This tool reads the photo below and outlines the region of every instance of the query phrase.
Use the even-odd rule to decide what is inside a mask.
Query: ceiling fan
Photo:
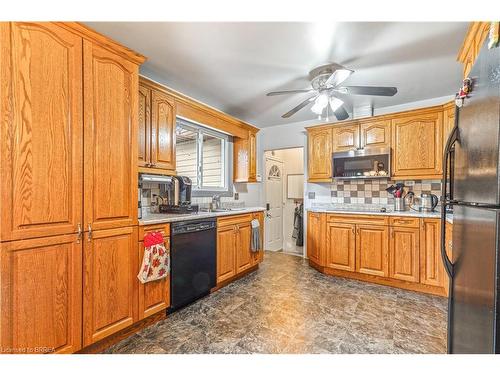
[[[394,96],[397,92],[397,87],[365,86],[340,86],[354,71],[344,67],[336,63],[331,63],[315,68],[309,72],[309,77],[311,81],[311,88],[305,89],[289,90],[270,92],[266,96],[274,96],[288,94],[305,93],[314,92],[314,95],[305,100],[289,111],[281,116],[283,118],[288,118],[311,103],[314,103],[311,110],[321,117],[326,108],[327,114],[327,118],[330,109],[338,120],[343,120],[348,119],[349,115],[344,106],[344,102],[335,94],[354,95],[387,96]]]

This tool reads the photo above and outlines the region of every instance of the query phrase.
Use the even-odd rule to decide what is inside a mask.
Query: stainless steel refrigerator
[[[448,320],[448,353],[500,353],[500,305],[499,301],[500,283],[500,145],[500,48],[489,49],[485,43],[470,74],[472,81],[472,90],[461,108],[457,108],[454,128],[446,144],[443,164],[444,170],[441,252],[445,268],[450,277],[450,286]],[[445,249],[445,229],[444,211],[446,207],[453,207],[453,239],[452,260],[447,257]]]

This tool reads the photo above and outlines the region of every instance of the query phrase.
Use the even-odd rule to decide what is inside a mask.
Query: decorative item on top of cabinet
[[[139,154],[138,163],[140,172],[164,174],[175,174],[176,165],[175,154],[175,141],[176,109],[175,100],[165,91],[161,90],[161,86],[140,76],[139,91]]]
[[[137,276],[139,264],[137,254],[138,233],[136,227],[126,227],[113,229],[89,232],[84,240],[83,277],[83,342],[85,346],[96,342],[131,325],[138,320],[137,302],[138,298],[138,281]]]
[[[360,129],[358,123],[352,123],[349,125],[333,126],[333,130],[332,137],[333,135],[332,148],[332,152],[338,152],[354,150],[358,149],[360,146]]]
[[[314,128],[308,129],[308,182],[331,182],[332,180],[331,160],[332,152],[332,127],[328,127]]]
[[[90,41],[84,40],[84,121],[87,125],[84,129],[84,146],[85,156],[84,171],[85,175],[84,188],[84,205],[85,229],[97,230],[128,226],[137,224],[137,125],[138,65]]]
[[[308,212],[307,227],[307,255],[309,260],[315,263],[320,266],[322,266],[324,261],[324,253],[323,249],[325,229],[326,225],[326,215],[321,213],[313,212]]]
[[[83,226],[82,218],[83,170],[83,144],[82,37],[52,23],[33,23],[27,22],[11,23],[1,22],[0,27],[0,43],[2,50],[0,57],[0,115],[2,119],[0,126],[0,207],[0,241],[15,240],[73,233]]]
[[[391,121],[388,119],[379,119],[375,120],[368,119],[364,120],[360,120],[360,148],[381,147],[391,147]]]
[[[233,182],[257,182],[256,171],[256,131],[248,131],[247,138],[239,138],[235,137],[233,140],[234,153],[233,160]]]
[[[71,353],[81,349],[82,303],[82,245],[75,234],[57,235],[57,236],[0,243],[0,286],[0,304],[1,308],[0,327],[0,353],[25,354],[32,354],[48,352],[63,353]]]
[[[392,119],[392,176],[395,180],[402,179],[429,179],[434,178],[438,179],[442,178],[442,156],[443,148],[442,144],[443,122],[442,106],[427,109],[408,112],[400,115]]]

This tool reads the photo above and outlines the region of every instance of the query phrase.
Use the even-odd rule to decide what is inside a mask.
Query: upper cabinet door
[[[335,127],[333,129],[333,152],[339,152],[353,150],[357,149],[360,145],[359,132],[359,124],[354,124],[356,125],[351,125]]]
[[[392,172],[393,177],[411,178],[441,178],[442,168],[442,132],[443,128],[442,111],[438,111],[421,114],[416,114],[397,118],[392,120],[392,140],[393,154]]]
[[[360,127],[361,137],[360,135],[361,143],[361,147],[366,148],[391,147],[391,120],[380,120],[378,121],[371,121],[361,122]]]
[[[95,229],[129,226],[137,223],[137,152],[138,70],[137,65],[97,45],[84,40],[84,81],[85,103],[84,113],[85,119],[85,172],[84,205],[86,230],[89,224]]]
[[[0,127],[0,189],[1,225],[0,240],[4,241],[70,233],[76,232],[78,224],[82,222],[81,196],[82,192],[82,155],[83,148],[82,125],[82,39],[60,27],[50,23],[22,23],[0,23],[0,44],[2,48],[0,55],[0,116],[2,120]]]
[[[332,175],[331,165],[332,143],[332,128],[321,128],[319,129],[311,129],[308,133],[308,177],[309,181],[331,181]]]
[[[172,171],[176,169],[175,154],[175,105],[174,100],[167,95],[157,90],[152,90],[151,127],[151,159],[152,167]]]
[[[139,84],[139,90],[138,99],[139,103],[138,116],[138,167],[147,167],[151,161],[151,110],[150,106],[151,102],[151,90]]]

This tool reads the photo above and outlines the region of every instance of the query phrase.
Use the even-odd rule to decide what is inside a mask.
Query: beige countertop
[[[154,224],[175,222],[192,220],[209,218],[216,217],[227,216],[231,216],[243,214],[256,212],[265,211],[265,208],[261,207],[246,207],[242,208],[234,208],[228,211],[218,212],[205,212],[201,211],[197,213],[193,214],[161,214],[159,213],[146,215],[139,219],[139,225],[147,225]]]
[[[440,218],[442,214],[438,211],[430,212],[422,212],[413,210],[399,211],[395,211],[387,207],[385,212],[380,211],[380,207],[368,208],[360,207],[349,207],[333,205],[322,205],[320,206],[316,206],[306,209],[307,211],[325,213],[349,214],[358,215],[372,215],[408,217],[431,218]],[[453,223],[453,214],[447,214],[446,217],[448,223]]]

